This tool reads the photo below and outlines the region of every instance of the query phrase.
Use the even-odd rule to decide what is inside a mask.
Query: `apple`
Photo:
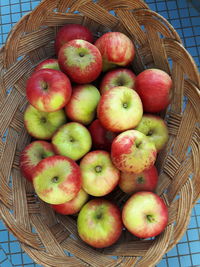
[[[34,141],[28,145],[24,148],[20,155],[20,169],[24,177],[28,180],[32,182],[33,175],[35,171],[35,168],[40,161],[45,158],[51,156],[55,154],[54,151],[53,146],[52,144],[45,141],[37,140],[38,141]]]
[[[78,213],[81,209],[84,204],[88,201],[89,195],[82,189],[80,189],[80,190],[76,196],[73,199],[62,204],[55,205],[51,205],[51,206],[56,212],[61,214],[64,215],[70,215]]]
[[[134,89],[136,75],[129,69],[125,68],[120,68],[112,70],[111,70],[106,73],[103,78],[100,84],[100,90],[101,94],[103,94],[110,89],[114,87],[121,86],[123,86]]]
[[[122,232],[123,224],[122,225],[121,213],[118,207],[113,203],[104,199],[98,198],[89,201],[84,205],[79,213],[77,221],[77,225],[78,233],[81,239],[88,244],[93,247],[98,248],[102,248],[110,246],[116,242],[119,238]]]
[[[147,114],[143,115],[142,119],[138,125],[135,129],[145,134],[149,139],[151,141],[155,144],[157,150],[159,151],[164,147],[168,140],[168,130],[167,126],[162,118],[158,116],[150,114]]]
[[[43,139],[47,140],[51,139],[51,138],[55,132],[59,127],[67,122],[67,119],[64,110],[60,110],[53,112],[43,112],[38,110],[32,106],[28,105],[24,113],[24,124],[27,131],[31,136],[36,138],[37,139]]]
[[[165,72],[159,69],[148,69],[143,71],[136,77],[135,84],[135,89],[140,96],[143,104],[144,111],[147,112],[153,113],[162,111],[162,110],[166,109],[170,102],[170,93],[172,85],[172,80],[170,76]]]
[[[82,176],[82,186],[85,191],[89,194],[97,197],[106,195],[111,192],[115,188],[118,183],[120,177],[120,173],[118,169],[114,166],[111,160],[110,154],[108,152],[101,150],[95,150],[97,151],[92,151],[86,154],[82,159],[80,163],[80,167]]]
[[[57,132],[56,132],[52,138],[52,143],[57,154],[61,155],[66,156],[74,160],[78,160],[82,157],[87,153],[88,153],[91,148],[92,144],[92,141],[91,136],[87,128],[81,124],[76,122],[70,122],[60,127]]]
[[[114,140],[111,147],[111,154],[112,160],[116,167],[120,170],[124,172],[129,172],[140,173],[149,168],[155,163],[157,152],[156,148],[153,142],[152,142],[142,133],[136,130],[128,130],[118,135]]]
[[[65,109],[67,116],[68,117],[73,121],[79,122],[85,125],[87,125],[91,123],[95,116],[98,103],[100,99],[100,95],[99,91],[96,87],[91,84],[85,84],[83,85],[78,85],[73,87],[72,95],[70,100],[66,106]]]
[[[76,162],[67,157],[62,156],[58,155],[54,155],[44,159],[40,161],[36,167],[35,166],[35,171],[33,175],[33,183],[35,191],[39,197],[41,199],[45,202],[51,204],[62,204],[73,199],[77,195],[81,188],[82,182],[80,168],[76,163]]]
[[[63,26],[59,29],[59,30],[56,35],[55,42],[55,50],[57,55],[58,55],[60,48],[66,43],[74,39],[81,39],[87,41],[91,43],[94,41],[93,36],[89,29],[82,25],[78,24],[68,24]]]
[[[135,50],[133,42],[124,34],[120,32],[107,32],[95,41],[95,45],[99,50],[102,56],[103,60],[103,71],[106,71],[113,68],[117,66],[125,66],[129,65],[132,61],[134,57],[135,53]]]
[[[75,82],[79,84],[83,84],[90,83],[96,79],[100,75],[102,68],[102,58],[100,53],[96,46],[84,40],[76,39],[70,41],[62,46],[59,52],[58,56],[58,60],[61,70],[67,74],[73,82]]]
[[[47,59],[43,61],[39,64],[36,66],[35,71],[37,71],[41,69],[47,69],[45,68],[50,69],[60,70],[58,62],[58,60],[56,59],[50,58],[52,59]]]
[[[88,129],[90,132],[92,139],[92,145],[94,149],[100,149],[110,151],[112,142],[117,135],[116,133],[109,131],[103,127],[99,120],[97,119],[95,120],[94,120],[88,128]]]
[[[104,93],[101,98],[99,102],[97,110],[97,114],[98,118],[103,126],[108,130],[114,132],[121,132],[126,130],[131,129],[137,126],[142,118],[143,113],[143,109],[141,100],[138,94],[134,90],[127,87],[122,86],[118,86],[111,89]]]
[[[156,168],[154,165],[148,169],[143,171],[143,172],[136,174],[138,173],[128,172],[121,172],[119,183],[119,186],[122,191],[128,194],[132,194],[138,191],[154,191],[157,185],[158,179],[158,173]]]
[[[132,234],[140,238],[148,238],[156,236],[164,230],[167,225],[168,221],[168,209],[163,200],[159,196],[152,192],[146,191],[141,191],[134,194],[128,199],[123,208],[122,213],[122,219],[125,226]]]
[[[27,82],[26,88],[26,92],[27,98],[31,105],[37,109],[41,111],[48,112],[52,112],[61,109],[66,105],[69,100],[71,96],[71,85],[70,81],[66,75],[60,71],[52,69],[41,69],[33,73]]]

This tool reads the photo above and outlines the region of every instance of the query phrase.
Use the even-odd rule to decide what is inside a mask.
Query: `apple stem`
[[[96,166],[95,169],[96,172],[98,173],[102,171],[102,167],[100,166]]]
[[[151,215],[146,215],[147,220],[150,222],[154,222],[155,220],[155,218]]]
[[[123,103],[123,107],[126,108],[128,107],[128,104],[127,103]]]
[[[57,183],[59,179],[60,178],[56,176],[54,177],[53,177],[51,181],[54,183]]]
[[[141,176],[137,178],[138,185],[139,184],[143,184],[144,182],[144,178]]]

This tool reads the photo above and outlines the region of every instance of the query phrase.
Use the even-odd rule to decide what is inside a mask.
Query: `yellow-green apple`
[[[110,246],[116,242],[119,238],[121,234],[123,226],[122,222],[120,209],[113,203],[104,199],[98,198],[89,201],[84,205],[79,213],[77,221],[78,234],[82,240],[91,246],[97,248],[102,248]]]
[[[89,29],[82,25],[78,24],[68,24],[63,26],[59,29],[59,30],[56,35],[55,42],[55,50],[57,55],[58,55],[60,48],[66,43],[74,39],[81,39],[87,41],[91,43],[94,41],[93,36]]]
[[[56,212],[61,214],[64,215],[70,215],[78,213],[81,209],[84,204],[88,201],[89,195],[81,188],[77,195],[71,200],[66,202],[62,204],[55,205],[51,205],[51,206]]]
[[[165,72],[159,69],[148,69],[143,71],[136,77],[135,84],[135,89],[140,96],[143,104],[144,111],[152,113],[157,112],[161,112],[159,111],[166,109],[170,102],[170,90],[172,86],[172,80],[170,76]]]
[[[98,118],[103,126],[108,130],[114,132],[121,132],[136,127],[139,123],[142,117],[143,113],[143,109],[141,100],[138,94],[134,90],[127,87],[122,86],[118,86],[111,89],[102,95],[97,108],[97,114]]]
[[[28,145],[24,148],[20,155],[20,169],[24,177],[28,180],[32,182],[32,180],[35,168],[40,161],[45,158],[51,156],[55,154],[54,151],[53,146],[52,144],[45,141],[37,140],[38,141],[34,141]]]
[[[36,192],[40,199],[41,199],[47,203],[52,204],[62,204],[73,199],[77,195],[81,188],[82,182],[80,168],[75,161],[71,160],[70,158],[58,155],[54,155],[44,159],[40,161],[36,167],[35,166],[35,171],[33,175],[33,182],[34,188]]]
[[[94,149],[100,149],[110,151],[112,142],[117,135],[117,134],[108,130],[104,128],[98,119],[95,119],[88,128],[90,132],[92,139],[92,145]]]
[[[136,174],[138,173],[130,172],[121,172],[119,183],[118,185],[122,191],[128,194],[132,194],[139,191],[154,191],[157,185],[158,179],[158,173],[156,168],[154,165],[148,169],[143,171],[143,172]]]
[[[162,118],[158,116],[150,114],[144,114],[141,121],[135,129],[145,134],[149,139],[151,141],[155,144],[156,148],[158,151],[162,149],[164,147],[168,140],[168,130],[167,126]]]
[[[120,173],[118,169],[114,166],[111,160],[110,154],[106,151],[100,150],[95,150],[97,151],[92,151],[86,154],[82,159],[80,163],[80,167],[82,176],[82,186],[85,191],[89,194],[97,197],[106,195],[111,192],[115,188],[118,183],[120,177]]]
[[[134,194],[128,199],[123,208],[122,213],[122,219],[125,226],[132,234],[140,238],[148,238],[156,236],[164,230],[167,225],[168,221],[168,208],[164,202],[159,196],[152,192],[146,191],[141,191]]]
[[[87,125],[91,123],[95,116],[98,103],[100,99],[100,95],[99,91],[96,87],[91,84],[85,84],[83,85],[78,85],[73,87],[71,99],[70,100],[66,106],[65,109],[68,118],[69,118],[73,121],[79,122],[85,125]]]
[[[90,83],[96,79],[100,75],[102,68],[102,58],[100,53],[96,46],[84,40],[76,39],[68,42],[62,46],[59,52],[58,59],[59,64],[62,71],[66,73],[70,78],[74,82],[81,84]]]
[[[69,100],[71,96],[71,85],[70,81],[66,75],[60,71],[52,69],[41,69],[33,73],[27,82],[26,88],[26,92],[27,98],[31,105],[37,109],[41,111],[47,112],[51,112],[56,111],[62,109],[66,105]]]
[[[111,70],[106,73],[103,77],[100,84],[100,90],[101,94],[103,94],[110,89],[114,87],[121,86],[123,86],[134,89],[136,75],[129,69],[125,68],[116,68],[118,69]]]
[[[125,66],[129,65],[132,61],[134,57],[135,53],[135,50],[133,42],[124,34],[120,32],[107,32],[95,41],[95,45],[99,50],[102,56],[103,60],[103,71],[106,71],[113,68],[117,66]]]
[[[140,173],[149,168],[155,163],[157,152],[156,148],[153,142],[152,142],[142,133],[136,130],[128,130],[118,135],[114,140],[111,147],[111,154],[112,160],[116,167],[120,170],[124,172],[129,172]]]
[[[56,132],[52,138],[52,143],[57,154],[61,155],[66,156],[74,160],[78,160],[82,157],[87,153],[88,153],[91,148],[92,144],[92,141],[91,136],[87,128],[81,124],[76,122],[70,122],[60,127],[57,132]]]
[[[58,60],[53,58],[49,59],[47,59],[43,61],[36,66],[35,71],[37,71],[41,69],[47,69],[45,68],[50,69],[60,70],[59,63],[58,65]]]
[[[42,139],[49,140],[60,126],[66,123],[67,121],[66,115],[63,109],[53,112],[43,112],[38,110],[32,106],[28,105],[25,111],[24,116],[24,124],[27,131],[32,137],[34,137],[38,139]]]

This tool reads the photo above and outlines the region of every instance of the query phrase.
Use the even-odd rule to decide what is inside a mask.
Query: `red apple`
[[[53,145],[45,141],[34,141],[25,147],[20,156],[20,168],[23,175],[27,180],[32,181],[33,175],[35,171],[35,168],[40,161],[45,158],[51,156],[55,154],[54,152]]]
[[[143,109],[141,100],[138,94],[133,90],[127,87],[122,86],[118,86],[111,89],[104,93],[101,98],[99,102],[97,110],[97,114],[98,118],[103,126],[108,130],[114,132],[121,132],[126,130],[131,129],[137,126],[142,118],[143,113]]]
[[[156,168],[154,165],[148,169],[143,171],[143,172],[137,174],[132,172],[121,172],[119,183],[119,186],[122,191],[126,193],[131,194],[140,191],[154,191],[157,185],[158,179],[158,173]]]
[[[89,129],[92,139],[92,144],[94,149],[100,149],[110,151],[112,142],[117,135],[116,133],[106,130],[102,125],[98,119],[95,119],[91,124],[88,129]]]
[[[33,73],[27,82],[26,88],[26,92],[28,100],[32,106],[41,111],[47,112],[51,112],[56,111],[63,108],[68,102],[71,96],[71,85],[70,81],[66,75],[60,71],[52,69],[42,69]]]
[[[57,33],[55,40],[55,49],[57,56],[61,47],[66,43],[74,39],[81,39],[87,41],[91,43],[94,41],[92,33],[89,30],[89,29],[82,25],[78,24],[67,24],[60,28],[58,32]]]
[[[59,66],[58,61],[57,59],[47,59],[43,61],[39,64],[37,66],[35,69],[35,71],[37,71],[41,69],[47,69],[45,68],[50,69],[60,70]]]
[[[117,66],[125,66],[129,65],[132,61],[134,57],[135,53],[135,50],[133,42],[124,34],[120,32],[107,32],[97,39],[95,43],[96,47],[98,48],[102,56],[103,60],[103,71],[105,71]]]
[[[62,46],[59,52],[58,58],[59,64],[61,68],[71,79],[73,81],[79,84],[83,84],[92,82],[98,77],[101,72],[102,68],[102,58],[100,53],[96,46],[88,42],[83,40],[76,39],[70,41]]]
[[[73,199],[77,195],[81,188],[82,182],[80,168],[76,163],[76,162],[67,157],[62,156],[58,155],[55,155],[50,157],[46,158],[39,162],[37,166],[35,167],[35,171],[33,175],[33,184],[36,192],[39,197],[44,201],[50,204],[62,204]]]
[[[165,72],[161,70],[157,69],[147,69],[140,73],[136,78],[135,85],[135,89],[140,96],[143,104],[144,111],[152,113],[157,112],[159,112],[165,109],[166,109],[170,102],[170,90],[172,86],[172,80],[170,76]]]
[[[153,142],[149,141],[149,139],[142,133],[136,130],[128,130],[118,135],[114,140],[112,144],[111,150],[111,154],[112,160],[116,167],[120,170],[124,172],[129,172],[140,173],[149,168],[155,163],[157,152],[156,148]]]
[[[105,74],[101,82],[100,86],[100,90],[101,94],[103,94],[110,89],[114,87],[121,86],[123,86],[134,89],[135,84],[135,80],[136,76],[130,69],[123,68],[119,68],[117,69],[111,70]]]
[[[110,154],[108,152],[101,150],[95,150],[97,151],[92,151],[86,154],[82,159],[80,163],[80,167],[82,176],[82,186],[85,191],[89,194],[93,196],[97,196],[97,197],[106,195],[112,191],[116,186],[118,183],[120,177],[120,173],[118,169],[114,166],[111,160]]]
[[[122,224],[121,213],[118,207],[113,203],[107,200],[97,198],[92,200],[85,204],[79,213],[77,223],[78,232],[81,239],[88,244],[96,248],[102,248],[110,246],[116,242],[119,238],[121,234],[123,225]]]
[[[89,197],[89,195],[82,189],[80,189],[80,190],[76,196],[73,199],[62,204],[55,205],[51,205],[51,206],[56,212],[61,214],[64,215],[70,215],[78,213],[81,209],[82,207],[87,201]]]
[[[122,219],[125,226],[132,234],[140,238],[148,238],[156,236],[164,230],[167,225],[168,221],[168,209],[163,200],[159,196],[152,192],[142,191],[136,193],[131,196],[125,204],[122,211]]]

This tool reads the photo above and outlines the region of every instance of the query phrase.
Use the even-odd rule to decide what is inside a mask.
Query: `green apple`
[[[83,183],[82,187],[87,193],[93,196],[103,196],[109,193],[115,188],[118,183],[120,177],[120,173],[118,169],[114,166],[111,160],[110,154],[108,152],[101,150],[95,150],[97,151],[92,151],[86,154],[82,159],[80,163],[80,165]]]
[[[73,121],[79,122],[85,125],[87,125],[91,123],[95,116],[96,112],[97,105],[100,99],[100,94],[98,89],[94,86],[90,84],[85,84],[83,85],[78,85],[73,87],[72,95],[70,100],[66,106],[65,110],[68,117]]]
[[[98,248],[102,248],[107,247],[113,244],[117,241],[121,234],[123,225],[122,224],[121,213],[119,208],[113,203],[107,200],[98,198],[91,200],[85,204],[79,213],[77,223],[78,232],[81,239],[88,244],[94,247]]]
[[[52,112],[46,112],[40,111],[33,107],[33,106],[29,105],[26,109],[24,115],[24,124],[26,129],[30,135],[38,139],[43,139],[47,140],[51,138],[55,132],[59,127],[67,122],[67,119],[64,110],[60,110]]]
[[[168,130],[167,126],[162,118],[158,116],[149,114],[144,114],[146,115],[143,115],[142,119],[138,125],[135,129],[141,132],[146,135],[149,139],[151,141],[155,144],[156,148],[158,151],[162,149],[164,147],[168,140]]]
[[[61,155],[66,156],[74,160],[78,160],[86,154],[90,150],[92,145],[92,141],[90,133],[86,127],[81,124],[77,122],[71,122],[66,124],[59,128],[52,138],[52,143],[57,154]]]

